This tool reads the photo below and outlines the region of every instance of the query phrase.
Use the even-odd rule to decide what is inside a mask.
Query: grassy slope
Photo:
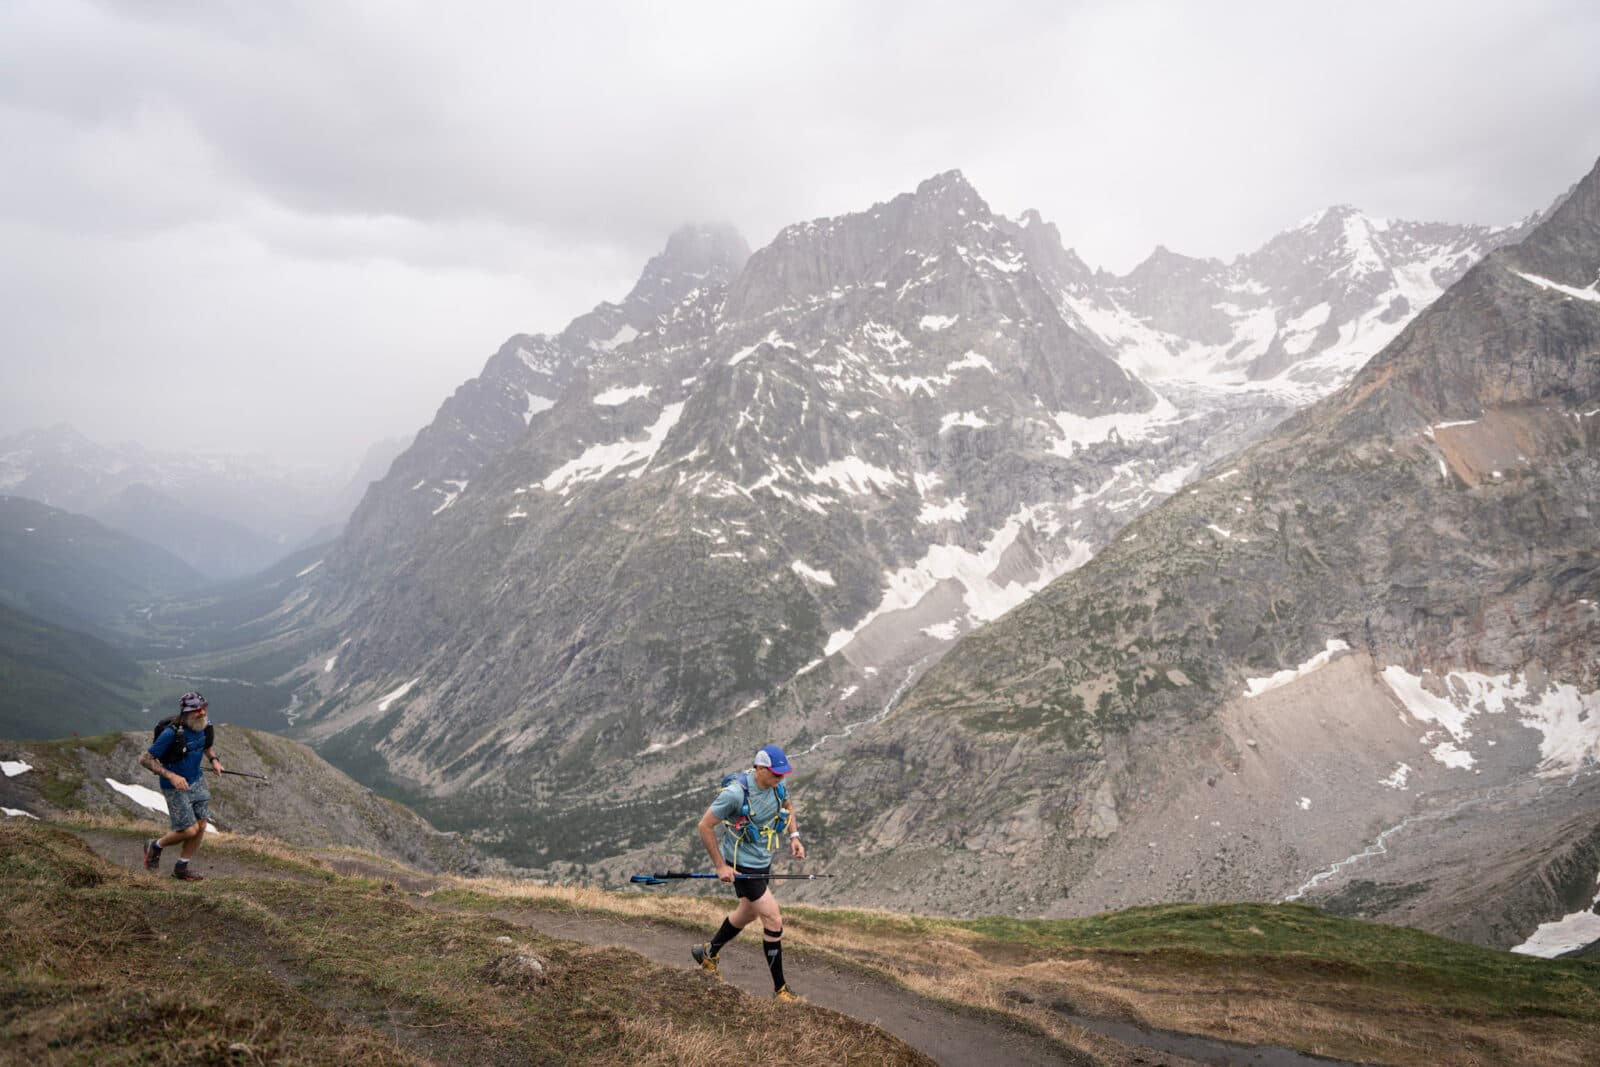
[[[88,518],[18,497],[0,497],[0,600],[61,625],[79,629],[116,626],[130,610],[160,597],[201,586],[205,579],[172,554]]]
[[[0,825],[0,1000],[19,1006],[0,1018],[0,1045],[46,1063],[173,1062],[222,1057],[230,1043],[244,1043],[239,1061],[384,1063],[420,1061],[642,1063],[699,1062],[764,1055],[773,1025],[795,1043],[789,1063],[915,1062],[903,1045],[831,1013],[776,1018],[768,1006],[621,952],[551,941],[500,919],[521,909],[586,910],[703,930],[727,909],[723,898],[555,887],[493,880],[446,880],[423,910],[369,878],[337,877],[301,850],[281,850],[258,840],[211,841],[206,848],[278,878],[212,878],[200,890],[136,877],[102,863],[61,829]],[[806,907],[784,909],[798,968],[810,953],[877,973],[926,995],[1004,1015],[1094,1053],[1097,1039],[1076,1026],[1079,1016],[1109,1017],[1251,1044],[1275,1044],[1366,1063],[1590,1065],[1600,1042],[1600,963],[1532,959],[1290,905],[1171,905],[1074,920],[950,920]],[[509,949],[500,936],[525,944],[550,964],[555,978],[535,990],[484,985],[478,970]],[[205,952],[174,949],[187,917],[207,929]],[[177,950],[198,977],[187,993],[165,980]],[[190,1032],[162,1020],[178,1007],[199,1008],[199,1021]],[[369,871],[405,883],[394,863],[373,859]]]
[[[348,1065],[441,1062],[523,1065],[528,1063],[649,1064],[756,1061],[769,1053],[773,1034],[782,1033],[789,1064],[918,1064],[928,1062],[882,1032],[821,1009],[763,1004],[688,972],[659,968],[620,950],[583,947],[539,937],[492,918],[405,907],[377,881],[341,878],[283,859],[281,878],[214,878],[199,887],[135,876],[95,858],[77,838],[52,826],[0,824],[0,1004],[0,1047],[21,1062],[48,1064],[321,1063]],[[515,948],[501,938],[514,938],[548,965],[546,982],[520,987],[486,981],[482,969]]]
[[[929,996],[1012,1016],[1069,1044],[1085,1044],[1074,1016],[1098,1016],[1255,1045],[1277,1045],[1354,1061],[1428,1067],[1487,1064],[1590,1065],[1600,1042],[1600,964],[1571,960],[1539,960],[1460,943],[1411,930],[1339,918],[1302,905],[1158,905],[1077,920],[950,920],[851,910],[785,907],[786,928],[802,951],[821,951],[842,962],[872,969]],[[535,907],[594,907],[702,929],[725,909],[721,900],[574,891],[490,883],[492,890],[464,889],[441,894],[467,907],[504,909],[507,895]]]
[[[0,737],[13,739],[58,737],[76,730],[81,734],[137,728],[149,717],[141,713],[141,700],[147,680],[144,670],[130,658],[95,637],[62,628],[0,604]]]

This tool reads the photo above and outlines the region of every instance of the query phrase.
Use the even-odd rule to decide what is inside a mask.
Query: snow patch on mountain
[[[609,351],[629,342],[639,336],[639,331],[631,325],[623,324],[612,337],[604,341],[599,342],[599,347]]]
[[[1568,296],[1590,302],[1600,302],[1600,280],[1584,288],[1577,288],[1535,275],[1521,272],[1517,272],[1518,276],[1538,287],[1562,293]]]
[[[556,401],[531,392],[526,392],[527,404],[524,414],[525,425],[530,425],[535,415],[554,407]]]
[[[1338,272],[1350,277],[1358,277],[1362,275],[1383,271],[1386,267],[1385,261],[1374,245],[1374,221],[1357,212],[1345,217],[1341,239],[1341,247],[1349,256],[1349,260]],[[1387,230],[1387,224],[1383,224],[1382,229]]]
[[[1324,650],[1294,668],[1281,670],[1265,678],[1247,678],[1245,696],[1250,699],[1263,693],[1289,684],[1323,667],[1339,652],[1350,651],[1347,642],[1336,639],[1329,639],[1326,643]]]
[[[1408,790],[1408,781],[1413,769],[1406,762],[1398,762],[1394,771],[1388,778],[1381,780],[1379,784],[1389,788],[1401,791]]]
[[[819,584],[832,587],[836,584],[830,572],[814,568],[798,559],[791,562],[790,566],[792,571],[801,576]]]
[[[1097,299],[1062,291],[1058,298],[1069,319],[1086,331],[1102,339],[1116,354],[1119,364],[1147,382],[1192,377],[1197,369],[1190,356],[1197,345],[1153,328],[1124,308],[1108,295]]]
[[[414,686],[420,681],[420,677],[414,678],[392,690],[379,699],[377,709],[380,713],[385,712],[397,701],[409,693]]]
[[[1326,395],[1344,384],[1378,352],[1390,343],[1410,321],[1410,316],[1402,316],[1386,322],[1388,303],[1382,303],[1339,327],[1337,339],[1320,352],[1296,363],[1278,375],[1276,380],[1283,383],[1298,383],[1312,387],[1305,394],[1306,402]],[[1436,290],[1427,302],[1438,295]]]
[[[968,350],[961,358],[948,364],[946,368],[946,373],[962,369],[977,369],[986,370],[991,373],[995,373],[995,368],[992,362],[985,357],[972,350]]]
[[[1537,773],[1542,777],[1570,774],[1600,762],[1600,691],[1586,694],[1568,684],[1552,683],[1535,692],[1526,678],[1511,674],[1490,676],[1474,672],[1451,672],[1442,678],[1443,697],[1425,687],[1424,678],[1392,665],[1380,674],[1413,719],[1439,727],[1422,738],[1424,744],[1435,744],[1431,755],[1447,767],[1472,768],[1476,758],[1464,747],[1473,735],[1468,724],[1479,714],[1515,714],[1520,723],[1539,732],[1541,761]],[[1449,739],[1439,739],[1441,729]]]
[[[918,523],[933,525],[943,522],[962,522],[969,513],[963,498],[957,498],[942,504],[925,503],[918,515]]]
[[[727,361],[727,365],[731,367],[739,364],[759,349],[763,344],[778,347],[795,347],[784,340],[774,329],[762,340],[738,350]]]
[[[443,495],[444,499],[431,513],[437,515],[453,505],[470,484],[468,480],[454,480],[446,479],[445,484],[454,487],[450,490],[436,488],[434,491]]]
[[[598,406],[619,406],[633,399],[648,397],[653,391],[651,387],[643,385],[628,387],[617,387],[606,390],[596,395],[593,399],[593,403]]]
[[[1087,563],[1093,551],[1090,545],[1069,538],[1062,541],[1067,553],[1046,562],[1032,581],[1000,583],[993,578],[1006,551],[1014,545],[1025,526],[1057,528],[1043,510],[1025,506],[1010,516],[977,551],[947,544],[932,545],[918,562],[883,575],[886,591],[878,605],[850,628],[837,631],[829,636],[824,653],[829,656],[845,648],[869,623],[886,614],[914,607],[943,581],[954,581],[962,587],[966,620],[985,622],[999,617],[1056,578]]]
[[[1597,876],[1597,892],[1589,907],[1567,915],[1558,920],[1540,924],[1528,939],[1509,951],[1545,958],[1553,958],[1574,950],[1586,947],[1600,939],[1600,879]]]
[[[1157,402],[1150,410],[1143,412],[1118,412],[1095,416],[1084,416],[1069,412],[1054,412],[1049,416],[1060,432],[1060,437],[1051,444],[1053,454],[1069,457],[1081,446],[1105,442],[1113,438],[1125,442],[1153,439],[1162,429],[1183,421],[1187,416],[1182,415],[1169,400],[1157,393]]]
[[[973,412],[956,412],[941,417],[940,434],[956,427],[981,428],[990,425],[989,421]]]
[[[881,489],[886,490],[905,483],[901,477],[893,472],[870,464],[855,455],[828,463],[809,471],[807,476],[813,483],[831,485],[848,493],[862,495]]]
[[[579,456],[555,469],[538,485],[546,491],[566,493],[574,484],[598,480],[621,468],[638,466],[627,475],[635,478],[647,468],[681,415],[685,405],[680,402],[665,407],[655,423],[648,427],[644,438],[591,446]]]

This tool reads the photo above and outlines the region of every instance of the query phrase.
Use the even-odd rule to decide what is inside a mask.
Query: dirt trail
[[[1253,1047],[1187,1034],[1158,1031],[1115,1020],[1076,1016],[1062,1019],[1098,1036],[1093,1056],[984,1015],[934,1002],[886,981],[832,965],[798,947],[785,952],[785,972],[791,986],[806,1001],[881,1027],[945,1067],[992,1067],[997,1064],[1193,1067],[1202,1064],[1239,1064],[1262,1067],[1359,1067],[1276,1047]],[[667,967],[694,969],[688,950],[695,937],[680,928],[643,919],[574,910],[558,911],[510,906],[492,913],[496,918],[559,939],[625,948]],[[721,956],[723,979],[749,995],[771,997],[771,981],[756,937],[746,930]],[[265,866],[247,857],[203,849],[193,862],[194,869],[210,877],[283,878],[312,881],[312,876]],[[140,845],[121,834],[79,830],[80,836],[103,858],[134,871],[141,869]],[[409,905],[445,911],[457,910],[410,894],[433,886],[420,883],[404,886]],[[352,870],[344,873],[383,877],[381,872]],[[169,874],[172,857],[164,857],[162,874]],[[338,868],[338,858],[318,857]]]
[[[785,950],[785,976],[792,990],[809,1002],[876,1025],[898,1037],[941,1064],[1093,1064],[1095,1060],[1042,1037],[975,1014],[957,1011],[861,973],[843,970],[796,951]],[[517,907],[494,912],[495,917],[561,939],[629,948],[658,964],[693,970],[689,948],[695,937],[682,929],[633,918],[613,918],[586,912],[556,912]],[[720,961],[723,979],[751,996],[771,997],[772,981],[760,949],[760,937],[747,930],[723,951]]]

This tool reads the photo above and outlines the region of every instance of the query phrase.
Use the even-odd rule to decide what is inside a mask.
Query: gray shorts
[[[164,790],[172,830],[178,831],[186,830],[200,820],[208,819],[210,798],[208,788],[203,778],[191,785],[187,791],[175,789]]]

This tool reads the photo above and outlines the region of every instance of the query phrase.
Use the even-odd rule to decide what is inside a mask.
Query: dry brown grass
[[[690,1064],[768,1059],[774,1032],[783,1033],[787,1063],[816,1067],[848,1062],[923,1067],[928,1060],[877,1028],[807,1005],[767,1005],[686,971],[657,967],[617,948],[580,946],[535,936],[486,915],[421,909],[363,879],[273,877],[277,864],[305,866],[303,854],[268,842],[230,843],[228,853],[250,858],[252,868],[196,887],[128,872],[93,855],[78,837],[54,827],[0,825],[0,1047],[20,1062],[50,1064],[309,1063],[338,1065],[568,1062],[621,1067],[635,1063]],[[546,978],[530,987],[499,985],[482,977],[488,965],[514,947],[533,951],[546,963]]]
[[[865,967],[930,998],[1008,1015],[1068,1044],[1118,1062],[1126,1049],[1084,1031],[1073,1017],[1110,1018],[1250,1045],[1281,1045],[1320,1055],[1413,1067],[1473,1067],[1489,1063],[1589,1067],[1600,1060],[1600,1025],[1577,1019],[1542,1019],[1521,1014],[1493,1017],[1440,1008],[1406,996],[1393,985],[1329,971],[1259,968],[1231,961],[1186,960],[1159,953],[1046,952],[998,942],[962,927],[879,911],[838,912],[806,906],[785,910],[788,951],[817,953],[845,966]],[[531,885],[503,879],[453,879],[450,887],[486,900],[551,909],[569,908],[704,928],[727,912],[725,900],[576,887]]]
[[[1083,1030],[1080,1017],[1115,1019],[1247,1044],[1277,1044],[1337,1058],[1420,1067],[1488,1064],[1591,1065],[1600,1061],[1600,1012],[1581,1007],[1571,1014],[1511,1006],[1503,1010],[1465,1009],[1433,990],[1410,991],[1406,982],[1373,970],[1332,963],[1301,967],[1295,954],[1245,957],[1188,952],[1110,950],[1062,943],[1060,939],[997,938],[962,924],[883,912],[786,907],[787,951],[819,955],[844,966],[867,969],[930,998],[1010,1016],[1064,1042],[1120,1063],[1122,1047]],[[590,912],[703,930],[727,912],[727,899],[648,891],[604,891],[588,887],[536,885],[512,880],[443,877],[433,895],[439,908],[472,915],[522,907]],[[730,1056],[760,1055],[766,1046],[693,1015],[641,1011],[612,1013],[638,1063],[689,1063]],[[315,856],[265,838],[232,837],[218,844],[219,852],[329,880],[342,859],[404,876],[405,868],[360,850],[332,850]],[[799,1062],[835,1063],[839,1029],[825,1022],[806,1023]],[[238,901],[239,914],[260,926],[270,925],[257,912],[267,906],[254,898]],[[130,833],[125,822],[88,819],[74,825]],[[1247,923],[1248,942],[1268,941],[1268,931]]]

